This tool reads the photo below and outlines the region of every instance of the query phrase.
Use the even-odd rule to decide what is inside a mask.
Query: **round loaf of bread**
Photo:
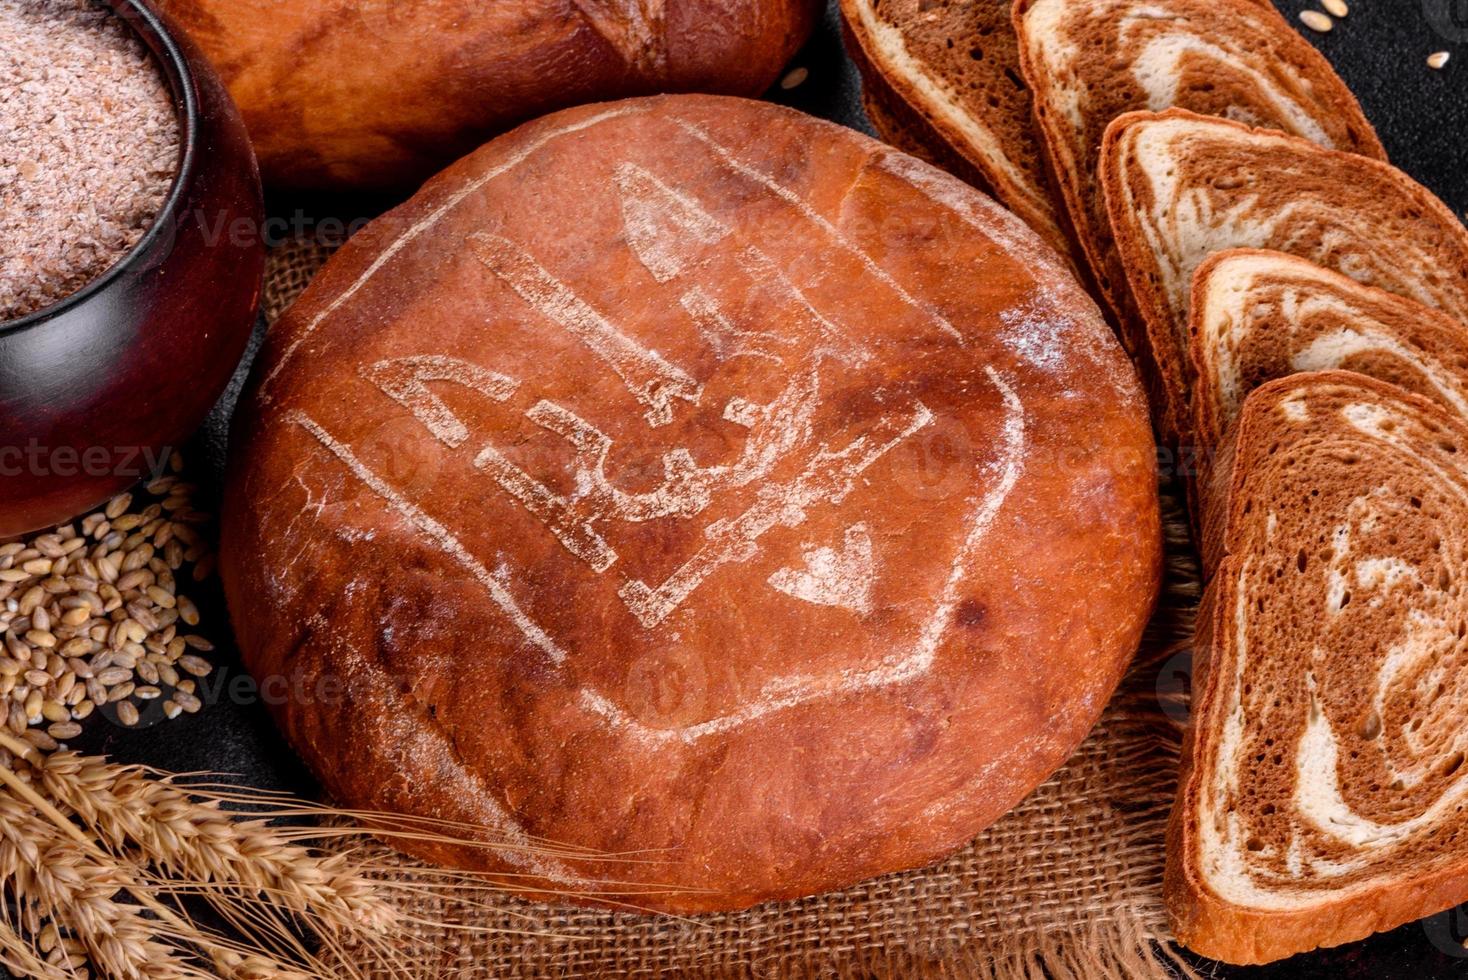
[[[238,417],[223,538],[224,580],[245,656],[293,743],[341,803],[484,825],[503,849],[410,844],[429,860],[516,873],[514,887],[693,913],[809,894],[935,860],[971,839],[1061,765],[1093,725],[1133,654],[1159,585],[1160,535],[1152,435],[1135,374],[1098,312],[1050,249],[1017,219],[952,177],[849,130],[760,102],[671,95],[579,108],[528,124],[457,163],[347,243],[271,333]],[[566,846],[566,853],[529,850],[532,838]]]
[[[769,86],[810,33],[822,5],[814,0],[160,0],[161,9],[197,42],[218,68],[244,116],[267,183],[281,187],[336,190],[410,188],[494,134],[548,111],[597,100],[672,91],[757,95]]]

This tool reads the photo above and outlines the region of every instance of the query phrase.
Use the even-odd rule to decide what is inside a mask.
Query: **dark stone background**
[[[1352,13],[1327,36],[1302,31],[1324,51],[1358,96],[1395,162],[1438,194],[1461,216],[1468,206],[1468,0],[1351,0]],[[229,772],[246,784],[311,793],[315,786],[271,724],[230,647],[218,594],[197,596],[220,651],[214,655],[222,667],[205,688],[216,692],[202,714],[131,732],[104,723],[90,730],[77,747],[177,771]],[[1281,980],[1323,978],[1379,978],[1383,980],[1431,980],[1468,976],[1468,956],[1459,939],[1468,933],[1468,905],[1457,910],[1342,949],[1315,953],[1262,969],[1240,970],[1197,964],[1216,976]],[[859,79],[844,55],[834,13],[793,64],[809,68],[809,80],[790,92],[774,90],[772,99],[870,132],[859,106]],[[311,221],[333,216],[347,221],[377,213],[392,201],[314,198],[308,201],[273,199],[272,213],[289,216],[298,211]],[[216,496],[223,462],[225,424],[234,395],[232,391],[187,453],[203,463],[210,496]],[[1428,53],[1451,49],[1455,56],[1444,71],[1432,71],[1424,65]],[[1277,3],[1290,18],[1310,5],[1300,0]]]

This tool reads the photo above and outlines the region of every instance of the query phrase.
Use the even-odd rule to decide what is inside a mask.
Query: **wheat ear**
[[[145,880],[150,896],[204,899],[234,928],[244,941],[227,946],[205,930],[189,940],[209,956],[222,974],[235,979],[359,975],[345,947],[365,948],[398,976],[414,976],[420,966],[405,960],[399,948],[408,938],[404,931],[422,923],[392,900],[419,897],[420,888],[400,888],[371,876],[382,864],[352,851],[325,855],[297,841],[369,833],[365,829],[275,826],[258,816],[251,820],[220,809],[222,802],[264,804],[268,817],[330,817],[332,812],[302,806],[279,808],[280,797],[237,790],[226,794],[176,783],[168,775],[68,752],[46,755],[0,731],[0,751],[11,751],[26,764],[34,789],[8,770],[0,770],[0,780],[33,795],[37,809],[44,809],[72,835],[95,837],[92,846],[116,862],[148,868]],[[302,927],[315,934],[334,955],[336,968],[330,971],[302,939]],[[440,886],[457,893],[467,882]]]
[[[72,853],[115,875],[115,887],[132,895],[139,912],[148,914],[153,937],[171,939],[180,948],[196,949],[213,960],[226,977],[238,977],[247,980],[266,976],[283,980],[311,980],[315,976],[279,960],[272,950],[231,940],[196,924],[178,910],[157,899],[154,887],[132,863],[109,853],[87,835],[54,803],[10,768],[0,767],[0,782],[11,791],[10,803],[29,805],[16,812],[29,814],[76,849]],[[108,944],[107,919],[70,916],[60,907],[54,907],[52,917],[76,930],[85,945],[104,958],[114,952]],[[38,754],[26,744],[0,732],[0,744],[21,757],[35,758]],[[209,972],[197,971],[180,962],[178,974],[159,973],[161,980],[169,980],[173,977],[211,977]],[[113,976],[151,980],[152,973],[128,973],[125,965]]]
[[[28,758],[50,796],[65,805],[107,847],[119,855],[135,848],[162,870],[195,882],[234,886],[242,898],[259,897],[268,904],[310,919],[313,926],[334,931],[360,926],[369,929],[384,929],[394,917],[391,907],[377,896],[374,882],[356,873],[343,856],[319,857],[305,847],[291,842],[265,820],[243,819],[221,811],[216,800],[198,799],[169,780],[150,778],[144,770],[70,752]]]
[[[109,977],[167,980],[208,977],[208,973],[190,966],[176,947],[156,939],[160,923],[146,919],[140,907],[116,897],[130,886],[125,869],[111,861],[101,861],[9,792],[0,792],[0,874],[7,896],[21,921],[12,937],[32,954],[14,965],[35,976],[82,976],[82,962],[89,960]],[[44,955],[45,972],[36,974],[37,960]],[[74,939],[61,937],[58,924],[74,935]],[[20,938],[22,933],[32,937],[29,943]]]

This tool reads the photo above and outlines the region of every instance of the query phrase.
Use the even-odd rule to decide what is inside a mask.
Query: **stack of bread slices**
[[[1468,900],[1468,441],[1468,233],[1450,209],[1390,163],[1357,102],[1326,61],[1264,0],[974,0],[841,0],[878,128],[936,161],[962,160],[966,174],[1049,235],[1082,268],[1150,387],[1158,430],[1187,476],[1208,580],[1199,620],[1193,718],[1169,834],[1165,891],[1176,938],[1200,954],[1234,963],[1260,963],[1359,939]]]

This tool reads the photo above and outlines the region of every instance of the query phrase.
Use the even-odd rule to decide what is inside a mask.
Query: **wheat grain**
[[[1302,22],[1309,28],[1318,32],[1329,32],[1333,26],[1333,21],[1327,14],[1314,10],[1306,10],[1299,15]]]
[[[73,523],[0,548],[0,723],[19,735],[27,726],[68,726],[85,720],[107,697],[132,698],[137,688],[171,687],[179,679],[175,663],[191,649],[208,652],[212,647],[204,637],[180,635],[179,624],[192,630],[201,621],[196,603],[178,592],[176,572],[193,562],[196,581],[201,567],[212,567],[207,537],[200,530],[206,518],[190,503],[195,488],[176,475],[182,465],[176,454],[169,459],[175,473],[152,482],[142,492],[121,494],[101,509]],[[202,677],[212,669],[206,660],[193,655],[190,673]],[[88,679],[104,674],[100,686],[87,685]]]

